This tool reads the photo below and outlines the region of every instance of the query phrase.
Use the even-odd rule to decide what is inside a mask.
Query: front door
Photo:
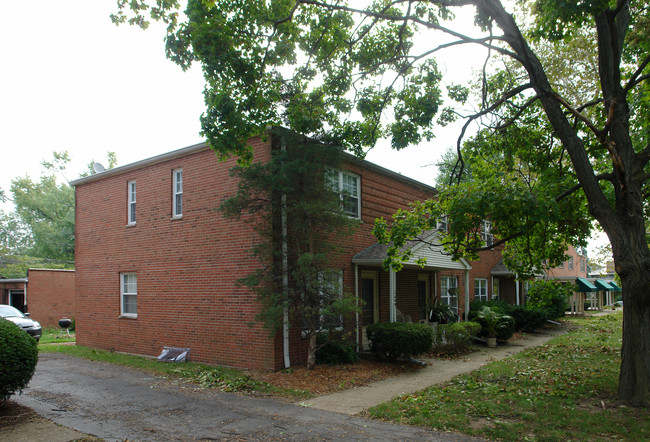
[[[362,349],[366,351],[370,349],[366,333],[366,326],[379,321],[379,310],[378,287],[378,276],[377,272],[363,271],[361,277],[361,298],[363,302],[362,311]]]
[[[25,299],[23,290],[9,290],[9,304],[24,313],[25,313]]]

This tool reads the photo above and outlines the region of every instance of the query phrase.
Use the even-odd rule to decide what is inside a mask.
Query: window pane
[[[123,295],[123,313],[132,314],[136,314],[137,312],[137,296],[135,295]]]
[[[358,181],[357,177],[352,176],[345,174],[343,176],[343,191],[347,194],[353,196],[358,196]]]

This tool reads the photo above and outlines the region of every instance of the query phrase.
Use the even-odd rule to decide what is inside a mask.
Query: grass
[[[40,344],[65,343],[63,342],[75,342],[75,337],[74,332],[70,333],[70,337],[64,332],[60,334],[60,329],[54,328],[46,328],[42,330],[42,335],[39,341]]]
[[[650,410],[619,406],[616,400],[620,359],[622,313],[618,312],[605,316],[571,320],[581,327],[538,347],[532,348],[507,359],[491,363],[472,373],[458,376],[448,383],[428,388],[415,394],[405,395],[371,409],[368,414],[373,418],[448,431],[455,431],[482,438],[506,440],[650,440]]]
[[[302,399],[312,396],[308,393],[300,390],[279,388],[267,383],[256,380],[235,369],[188,362],[180,363],[169,363],[159,362],[155,359],[95,349],[73,345],[62,345],[48,344],[51,340],[42,338],[39,347],[39,352],[50,353],[62,353],[95,361],[106,362],[117,365],[125,366],[145,371],[158,376],[180,379],[194,384],[202,388],[217,389],[223,391],[234,391],[288,397],[294,399]]]

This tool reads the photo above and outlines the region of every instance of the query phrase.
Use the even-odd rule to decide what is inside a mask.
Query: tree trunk
[[[647,265],[631,270],[625,266],[619,267],[617,262],[617,271],[621,277],[623,289],[623,333],[618,396],[621,401],[629,405],[650,407],[650,270]],[[646,245],[645,244],[630,247],[640,249]],[[628,249],[626,254],[634,254],[635,251]],[[643,250],[638,250],[643,254]]]
[[[308,354],[307,361],[307,369],[312,369],[315,365],[316,361],[317,341],[317,333],[312,333],[309,338]]]

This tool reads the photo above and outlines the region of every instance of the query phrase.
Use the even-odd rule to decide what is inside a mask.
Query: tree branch
[[[326,9],[343,11],[373,18],[390,21],[409,21],[427,28],[440,31],[444,33],[455,37],[467,43],[475,43],[494,50],[511,58],[521,61],[517,54],[500,47],[488,44],[484,38],[478,39],[471,38],[463,34],[435,23],[428,22],[418,17],[409,15],[395,15],[350,7],[342,5],[334,5],[312,0],[298,0],[298,3],[320,7]],[[477,0],[470,0],[451,3],[447,2],[433,2],[447,6],[460,6],[475,5]],[[503,37],[498,37],[492,36],[488,40],[508,41]]]
[[[625,93],[629,92],[635,86],[646,79],[650,78],[650,75],[645,75],[641,76],[641,74],[650,62],[650,55],[648,55],[639,66],[632,76],[630,78],[624,89]]]

